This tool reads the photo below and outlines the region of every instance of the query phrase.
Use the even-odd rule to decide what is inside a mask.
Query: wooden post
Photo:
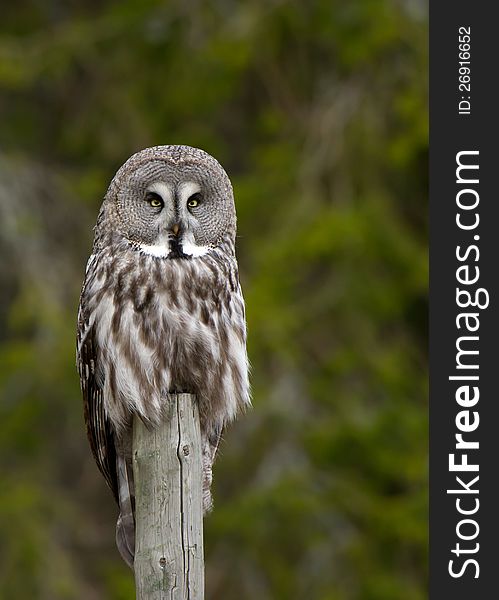
[[[133,467],[135,487],[136,543],[134,564],[137,600],[204,600],[202,477],[202,452],[198,409],[195,397],[189,394],[170,394],[168,398],[168,415],[158,428],[148,430],[140,419],[134,417],[133,430]]]

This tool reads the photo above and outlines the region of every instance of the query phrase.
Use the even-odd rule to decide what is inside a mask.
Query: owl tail
[[[116,528],[116,542],[119,552],[124,560],[132,570],[134,565],[135,543],[134,491],[133,480],[133,474],[131,464],[128,464],[124,456],[117,456],[117,469],[119,492],[119,501],[120,513],[118,517]]]

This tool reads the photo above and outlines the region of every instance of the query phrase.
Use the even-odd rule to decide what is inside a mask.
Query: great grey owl
[[[116,533],[117,546],[130,567],[133,563],[135,538],[133,477],[131,459],[131,426],[133,413],[154,427],[163,416],[168,392],[187,392],[195,394],[199,405],[203,451],[203,504],[205,512],[211,505],[211,470],[223,428],[243,408],[250,403],[244,302],[239,281],[235,250],[236,218],[232,187],[227,174],[216,160],[204,151],[186,146],[158,146],[136,153],[118,170],[109,187],[97,219],[92,254],[88,262],[78,312],[77,361],[81,382],[87,431],[93,455],[120,508]]]

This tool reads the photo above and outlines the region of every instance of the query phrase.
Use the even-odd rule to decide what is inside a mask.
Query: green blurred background
[[[419,0],[278,0],[162,2],[155,0],[20,0],[2,5],[0,47],[0,597],[8,599],[133,599],[133,579],[114,546],[116,507],[92,459],[85,436],[74,349],[76,306],[98,208],[114,172],[131,153],[147,146],[170,143],[196,145],[218,157],[233,179],[239,220],[238,254],[247,306],[255,408],[227,432],[215,470],[215,510],[205,521],[207,599],[419,600],[426,598],[427,518],[427,252],[427,5]]]

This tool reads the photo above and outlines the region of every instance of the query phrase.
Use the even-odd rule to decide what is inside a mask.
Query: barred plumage
[[[162,146],[142,151],[131,157],[120,169],[111,183],[97,220],[93,252],[89,260],[81,296],[78,320],[78,364],[83,392],[87,430],[94,457],[121,508],[117,526],[117,543],[123,557],[131,566],[134,552],[133,483],[131,464],[131,415],[137,413],[146,422],[157,425],[165,408],[165,397],[170,392],[188,392],[196,395],[199,403],[204,453],[204,509],[211,508],[211,469],[223,428],[250,401],[249,392],[244,303],[239,281],[235,253],[236,218],[230,181],[219,163],[203,151],[183,146]]]

